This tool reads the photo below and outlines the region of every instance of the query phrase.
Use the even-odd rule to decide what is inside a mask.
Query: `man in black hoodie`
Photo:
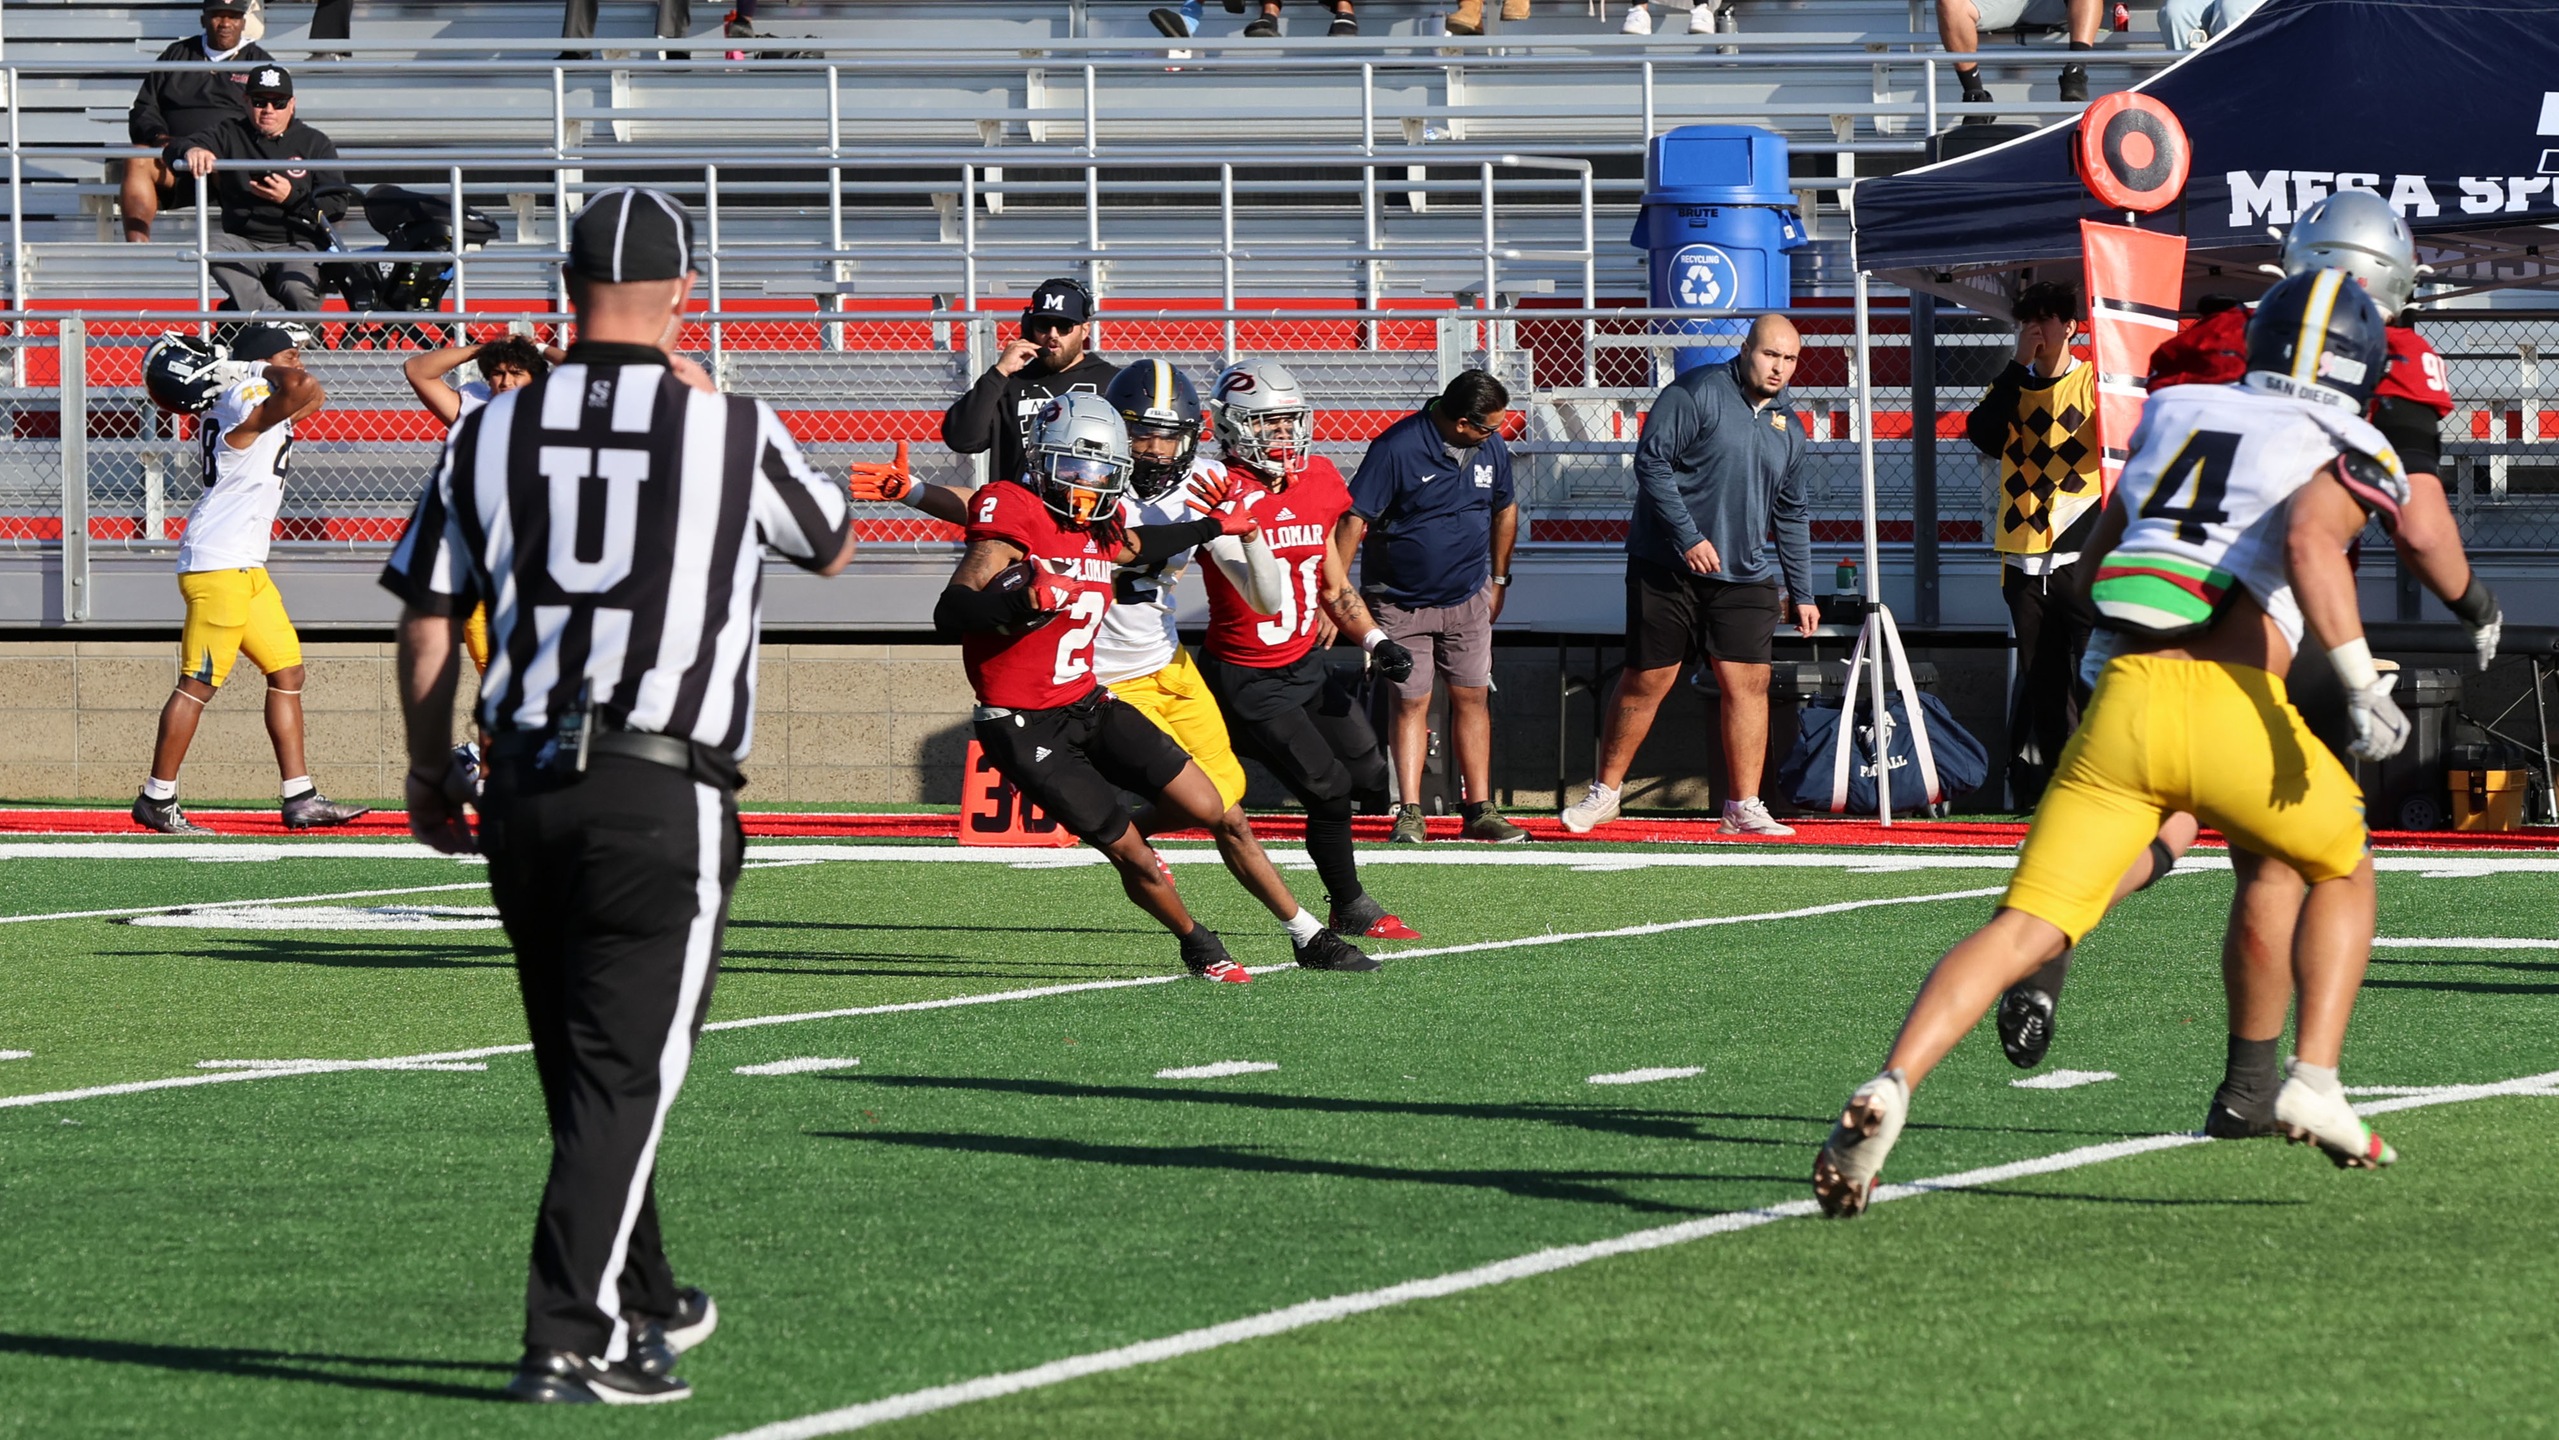
[[[209,131],[227,119],[247,120],[246,84],[251,66],[274,59],[268,52],[244,39],[247,0],[207,0],[202,9],[203,31],[170,44],[156,57],[159,62],[238,62],[239,71],[155,72],[145,77],[129,113],[128,130],[133,144],[158,149],[179,138]],[[158,156],[125,161],[121,197],[125,239],[138,243],[150,241],[153,222],[159,210],[191,202],[193,191],[168,161]]]
[[[1119,370],[1088,350],[1095,301],[1089,291],[1073,278],[1045,280],[1034,293],[1021,318],[1021,338],[1007,343],[993,366],[945,412],[941,435],[951,450],[963,454],[993,452],[991,479],[1020,480],[1025,467],[1025,443],[1030,423],[1051,397],[1073,391],[1101,394]]]
[[[292,77],[282,67],[267,63],[252,71],[247,87],[250,114],[246,120],[226,120],[206,132],[170,142],[164,155],[190,175],[210,175],[222,210],[221,233],[212,237],[211,249],[243,252],[318,251],[326,248],[320,222],[340,219],[354,195],[338,169],[299,165],[280,169],[231,167],[223,162],[250,160],[336,160],[337,152],[326,134],[296,119]],[[269,308],[269,296],[289,310],[318,310],[323,294],[317,264],[305,262],[212,265],[212,277],[241,311]]]

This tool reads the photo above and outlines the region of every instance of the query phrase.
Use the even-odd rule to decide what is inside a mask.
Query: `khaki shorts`
[[[1450,686],[1484,688],[1491,684],[1492,638],[1492,599],[1495,587],[1488,580],[1473,597],[1455,606],[1411,609],[1380,601],[1372,606],[1374,618],[1389,636],[1412,652],[1414,663],[1410,677],[1394,684],[1398,697],[1406,699],[1428,698],[1436,673],[1445,670]]]

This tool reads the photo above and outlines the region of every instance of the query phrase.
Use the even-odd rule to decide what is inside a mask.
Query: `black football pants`
[[[2032,812],[2055,771],[2061,751],[2078,723],[2084,694],[2077,673],[2097,618],[2088,587],[2094,567],[2083,559],[2037,576],[2003,564],[2001,575],[2002,592],[2010,614],[2016,649],[2016,684],[2010,707],[2008,774],[2013,801],[2021,812]]]
[[[585,775],[554,775],[506,762],[492,767],[483,801],[481,837],[493,894],[512,944],[554,1150],[532,1242],[525,1344],[619,1360],[627,1349],[626,1315],[665,1317],[675,1308],[675,1282],[663,1250],[652,1188],[656,1151],[711,996],[728,905],[743,859],[734,791],[698,782],[681,771],[622,756],[595,756]]]
[[[1238,752],[1266,766],[1307,809],[1305,844],[1333,907],[1347,906],[1364,895],[1354,852],[1351,821],[1359,799],[1384,796],[1387,778],[1386,758],[1357,693],[1360,672],[1328,665],[1321,651],[1312,651],[1287,665],[1268,668],[1239,665],[1208,655],[1199,660],[1202,676],[1226,716]]]

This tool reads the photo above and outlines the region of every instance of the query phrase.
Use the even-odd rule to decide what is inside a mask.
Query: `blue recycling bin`
[[[1654,137],[1647,151],[1646,188],[1630,243],[1648,252],[1651,305],[1742,317],[1791,303],[1791,252],[1808,241],[1794,195],[1788,187],[1788,147],[1784,136],[1754,126],[1697,125],[1676,128]],[[1674,372],[1728,360],[1739,351],[1748,318],[1656,322],[1657,332],[1714,337],[1708,342],[1674,351]]]

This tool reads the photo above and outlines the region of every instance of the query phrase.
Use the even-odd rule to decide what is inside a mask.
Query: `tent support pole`
[[[1916,290],[1910,296],[1910,359],[1912,392],[1914,611],[1918,625],[1927,630],[1942,624],[1936,441],[1938,420],[1935,358],[1936,296]]]
[[[1878,817],[1884,827],[1891,825],[1890,729],[1885,692],[1888,672],[1885,662],[1883,628],[1891,623],[1881,601],[1873,420],[1871,323],[1868,272],[1860,270],[1855,274],[1856,426],[1858,436],[1863,538],[1866,660],[1876,682],[1873,695]]]

